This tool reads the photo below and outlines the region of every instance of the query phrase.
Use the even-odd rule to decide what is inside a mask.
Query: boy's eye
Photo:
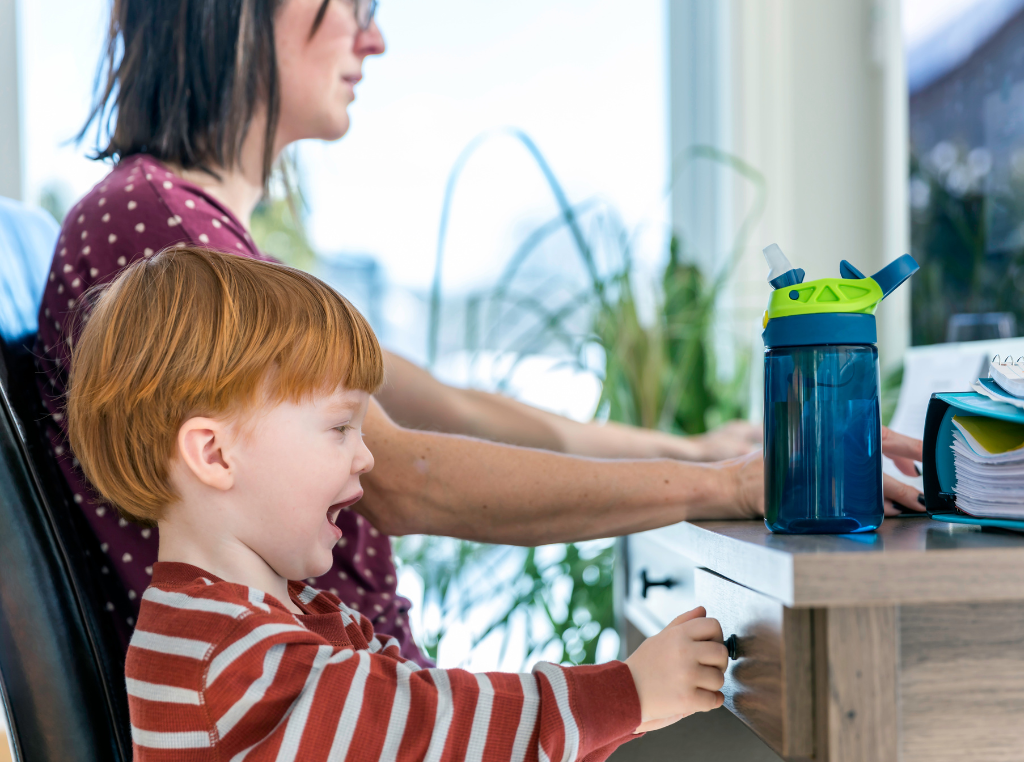
[[[334,429],[344,435],[345,434],[352,429],[351,425],[341,425],[334,427]]]

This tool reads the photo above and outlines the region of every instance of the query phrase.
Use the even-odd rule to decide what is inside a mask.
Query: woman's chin
[[[313,134],[308,138],[315,138],[324,141],[332,142],[340,139],[346,135],[350,126],[350,120],[346,110],[339,115],[331,115],[321,124],[317,130],[310,132]]]

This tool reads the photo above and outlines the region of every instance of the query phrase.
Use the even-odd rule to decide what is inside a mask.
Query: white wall
[[[729,124],[717,130],[723,145],[766,174],[769,194],[767,213],[752,239],[733,283],[732,311],[740,330],[756,346],[769,289],[760,248],[777,241],[794,264],[807,270],[807,279],[839,275],[839,262],[845,258],[869,275],[909,249],[909,221],[906,200],[907,152],[907,96],[898,0],[669,0],[672,13],[678,16],[695,6],[728,6],[716,16],[728,34],[715,37],[727,50],[728,67],[714,66],[723,56],[704,53],[704,76],[717,78],[717,88],[732,100],[716,113],[727,115]],[[901,360],[909,339],[909,291],[904,289],[890,296],[879,310],[879,349],[884,369]],[[670,73],[674,141],[690,129],[676,117],[696,105],[691,73],[674,63]],[[713,214],[735,227],[752,199],[748,186],[733,184],[732,210]],[[673,52],[688,43],[685,33],[671,25]],[[683,215],[674,204],[676,222]]]
[[[22,199],[22,188],[18,61],[16,0],[0,0],[0,196]]]

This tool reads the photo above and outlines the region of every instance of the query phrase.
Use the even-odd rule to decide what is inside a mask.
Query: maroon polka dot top
[[[100,570],[108,582],[102,585],[110,600],[105,604],[126,643],[138,613],[140,597],[150,582],[153,564],[157,559],[157,531],[128,524],[87,483],[71,453],[63,423],[63,406],[69,362],[68,318],[81,294],[91,286],[111,280],[124,265],[175,244],[199,245],[268,261],[274,260],[260,252],[244,227],[227,208],[196,185],[181,179],[149,155],[135,155],[122,160],[111,173],[71,209],[63,223],[40,309],[36,357],[39,369],[38,382],[43,401],[52,418],[45,424],[53,452],[81,510],[97,538],[105,559]],[[334,565],[326,575],[307,581],[319,589],[327,590],[370,619],[378,633],[391,635],[400,641],[403,657],[431,667],[414,645],[408,625],[409,601],[395,594],[397,580],[389,539],[356,513],[343,511],[337,521],[344,535],[334,551]]]

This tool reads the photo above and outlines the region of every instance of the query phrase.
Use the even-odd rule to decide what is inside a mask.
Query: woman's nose
[[[355,52],[359,55],[363,56],[380,55],[384,53],[386,49],[385,42],[375,19],[366,30],[361,30],[357,35],[355,41]]]

